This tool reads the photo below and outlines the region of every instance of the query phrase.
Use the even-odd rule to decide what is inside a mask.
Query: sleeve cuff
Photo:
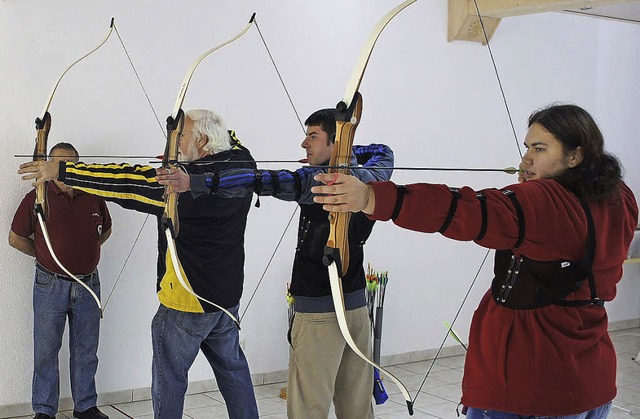
[[[372,182],[368,184],[372,187],[375,194],[375,205],[374,212],[369,217],[370,219],[375,220],[386,221],[390,220],[393,214],[398,194],[396,184],[390,181],[384,182]]]
[[[66,166],[67,162],[63,161],[60,161],[59,164],[59,169],[58,176],[57,180],[58,180],[64,183],[64,181],[66,177]]]
[[[210,190],[207,184],[207,174],[190,174],[191,187],[190,191],[193,198],[196,198],[202,195],[209,194]]]

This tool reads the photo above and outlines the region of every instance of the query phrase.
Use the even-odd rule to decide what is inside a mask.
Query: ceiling
[[[640,24],[640,1],[636,0],[631,2],[601,6],[587,8],[564,10],[565,13],[581,14],[595,17],[625,21],[632,23]]]

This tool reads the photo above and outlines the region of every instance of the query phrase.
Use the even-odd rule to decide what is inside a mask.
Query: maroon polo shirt
[[[75,189],[73,198],[64,192],[53,182],[49,182],[47,188],[48,216],[45,222],[54,251],[61,263],[74,274],[84,275],[92,272],[96,269],[100,255],[100,246],[99,239],[102,233],[108,231],[111,227],[111,218],[104,199]],[[24,198],[15,213],[11,228],[14,233],[22,237],[28,237],[32,236],[35,242],[36,258],[37,262],[48,270],[63,275],[67,275],[57,264],[50,254],[36,216],[34,212],[35,190],[31,190]]]

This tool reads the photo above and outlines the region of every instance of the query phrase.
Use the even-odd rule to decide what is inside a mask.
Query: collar
[[[230,149],[219,153],[207,155],[197,160],[194,161],[198,162],[217,161],[226,161],[231,159],[234,152]]]
[[[54,194],[58,195],[64,194],[68,196],[70,195],[61,189],[55,182],[51,181],[48,182],[48,189],[49,187]],[[74,196],[76,196],[87,193],[83,191],[75,188],[74,192]]]

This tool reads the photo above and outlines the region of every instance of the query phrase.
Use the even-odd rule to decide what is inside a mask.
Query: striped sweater
[[[244,277],[244,235],[247,216],[251,202],[251,196],[232,199],[224,199],[211,194],[195,199],[191,194],[183,193],[178,199],[179,234],[176,240],[177,253],[186,281],[196,294],[225,308],[229,308],[238,304],[242,293]],[[160,223],[164,205],[163,194],[165,188],[155,180],[155,168],[144,165],[114,164],[94,164],[61,162],[59,180],[72,187],[100,196],[125,208],[155,215],[158,219],[158,230],[157,291],[160,302],[167,307],[184,312],[215,312],[217,308],[199,300],[184,289],[177,279],[167,249],[167,244]],[[255,164],[249,151],[238,145],[231,150],[211,155],[184,167],[189,171],[198,172],[198,164],[209,162],[219,162],[221,168],[228,169],[233,167],[255,169]]]

